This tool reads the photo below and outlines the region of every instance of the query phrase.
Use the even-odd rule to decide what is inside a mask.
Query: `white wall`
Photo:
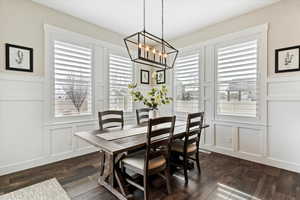
[[[94,46],[96,56],[94,70],[95,84],[95,115],[85,119],[75,119],[66,121],[56,122],[48,120],[49,112],[49,101],[47,93],[52,91],[47,90],[49,83],[47,78],[24,76],[16,74],[10,74],[4,73],[0,74],[0,174],[1,175],[68,158],[96,151],[96,148],[75,137],[74,133],[80,131],[94,130],[98,128],[97,112],[106,109],[108,105],[108,101],[106,93],[108,86],[106,82],[108,61],[107,57],[109,50],[99,45]]]
[[[185,45],[193,41],[193,45],[188,45],[181,49],[181,51],[191,51],[196,49],[203,50],[202,59],[200,67],[201,75],[201,104],[206,116],[206,120],[210,125],[203,135],[202,140],[202,147],[203,149],[228,155],[285,169],[300,172],[300,160],[298,154],[300,150],[300,138],[299,134],[300,122],[299,112],[300,106],[300,78],[299,73],[274,74],[274,49],[289,46],[299,45],[300,41],[299,36],[295,37],[291,35],[293,31],[300,32],[299,27],[287,27],[287,21],[292,21],[299,12],[296,13],[295,7],[299,8],[299,1],[287,0],[264,9],[208,28],[191,35],[175,41],[175,43]],[[220,41],[235,37],[238,38],[245,32],[250,32],[258,26],[250,27],[249,18],[252,23],[255,18],[257,18],[256,24],[261,21],[268,22],[268,29],[263,37],[265,41],[263,45],[265,55],[259,54],[260,63],[260,76],[264,76],[260,86],[260,110],[261,116],[260,120],[245,120],[241,118],[218,118],[215,116],[214,97],[214,70],[215,66],[214,61],[214,48]],[[279,32],[279,27],[285,29],[285,33]],[[278,9],[284,10],[286,14],[285,17]],[[230,30],[237,30],[226,34]],[[220,37],[211,37],[216,34]],[[268,77],[266,72],[268,68],[269,72]],[[227,30],[225,26],[231,27]],[[260,16],[264,13],[264,17]]]
[[[211,127],[205,131],[202,140],[202,148],[208,150],[240,158],[273,166],[297,172],[300,172],[300,160],[298,152],[300,151],[300,139],[299,130],[300,126],[299,122],[300,104],[300,78],[296,78],[272,78],[267,80],[266,84],[268,88],[267,96],[265,100],[267,105],[267,120],[266,124],[259,124],[243,122],[225,121],[214,120],[211,116],[211,101],[205,101],[205,111],[207,115],[207,120]],[[210,97],[206,97],[206,99],[210,99]]]
[[[0,77],[0,175],[67,158],[95,151],[96,149],[72,136],[77,130],[89,130],[94,129],[98,126],[96,118],[85,121],[77,121],[65,123],[47,124],[44,119],[46,107],[45,100],[45,78],[44,37],[43,24],[47,23],[68,29],[94,38],[108,41],[117,44],[122,44],[121,36],[110,32],[72,17],[31,2],[30,0],[0,0],[0,67],[2,71]],[[268,36],[268,65],[270,77],[264,83],[267,88],[265,102],[266,106],[265,123],[258,123],[223,121],[215,121],[212,117],[211,95],[212,83],[210,79],[212,65],[208,63],[205,68],[201,68],[202,74],[201,91],[202,95],[201,104],[205,110],[208,122],[212,126],[205,132],[202,142],[202,148],[246,159],[300,172],[300,160],[298,154],[300,148],[299,139],[300,83],[300,78],[297,73],[290,73],[280,76],[273,77],[274,65],[274,49],[299,44],[300,39],[299,19],[299,6],[299,0],[286,0],[266,8],[226,22],[222,23],[176,41],[177,46],[184,46],[202,42],[224,34],[242,30],[255,25],[270,22],[270,30]],[[35,58],[34,63],[35,71],[33,75],[26,73],[17,73],[4,71],[4,46],[6,42],[29,46],[35,49]],[[98,64],[96,70],[96,111],[105,109],[108,103],[106,85],[107,71],[104,70],[108,61],[102,58],[108,55],[108,50],[102,46],[97,46]],[[168,72],[167,77],[167,84],[172,85],[172,75]],[[167,106],[163,110],[168,113],[171,106]],[[147,89],[150,87],[146,85],[141,88]],[[212,59],[206,56],[206,62]],[[202,49],[207,52],[212,49]],[[288,75],[295,75],[291,79]],[[293,22],[293,26],[289,25]]]
[[[94,80],[94,114],[90,116],[79,117],[62,120],[53,118],[50,105],[53,103],[49,97],[52,90],[49,69],[51,66],[46,63],[47,68],[45,78],[36,76],[28,76],[4,73],[0,74],[0,175],[11,173],[17,171],[85,154],[96,151],[98,149],[74,136],[75,132],[99,129],[97,113],[108,108],[108,67],[109,59],[108,55],[112,52],[119,55],[124,55],[126,52],[123,47],[104,42],[56,27],[45,25],[45,33],[46,54],[52,57],[47,49],[49,40],[58,36],[61,38],[66,37],[70,39],[77,38],[77,42],[82,41],[89,42],[94,50],[93,72]]]
[[[268,54],[267,58],[268,64],[268,74],[271,76],[299,76],[300,72],[297,72],[285,74],[275,74],[275,49],[298,45],[300,44],[300,11],[300,0],[281,0],[281,1],[272,5],[244,15],[204,28],[198,31],[176,39],[171,42],[175,47],[180,48],[192,45],[212,39],[224,35],[232,33],[262,24],[269,23],[268,44]]]
[[[84,154],[95,151],[95,148],[73,136],[74,132],[85,130],[92,130],[98,127],[97,116],[84,120],[79,120],[56,123],[49,123],[46,116],[49,110],[47,95],[50,91],[46,90],[46,86],[49,82],[45,76],[46,67],[45,62],[45,39],[44,24],[51,24],[87,36],[96,40],[103,40],[112,44],[119,45],[123,44],[122,36],[86,22],[32,2],[31,0],[0,0],[0,113],[0,176],[9,173],[48,163]],[[9,71],[5,71],[4,48],[4,43],[9,43],[31,47],[34,49],[34,73],[29,73]],[[108,107],[107,90],[107,72],[106,68],[108,65],[108,47],[99,44],[94,47],[96,52],[95,61],[96,65],[95,74],[95,113]]]
[[[17,75],[5,74],[0,74],[0,88],[1,92],[0,97],[0,175],[6,174],[12,172],[55,161],[94,151],[96,149],[92,147],[72,136],[74,132],[84,130],[91,130],[97,127],[97,121],[76,122],[64,124],[58,124],[49,126],[44,123],[44,79],[37,77],[29,77]]]
[[[44,76],[45,67],[44,64],[45,59],[44,44],[44,33],[43,28],[44,24],[49,24],[92,37],[96,39],[105,41],[119,45],[123,45],[123,36],[100,27],[63,13],[49,8],[33,2],[30,0],[0,0],[0,25],[1,23],[0,32],[0,73],[11,73],[16,74],[17,72],[5,70],[4,55],[5,57],[4,48],[4,44],[9,43],[34,48],[34,72],[29,74],[20,72],[17,74],[29,75]]]
[[[295,46],[300,44],[300,11],[300,0],[283,0],[272,5],[250,13],[207,27],[196,32],[179,38],[172,41],[176,47],[180,47],[184,49],[192,49],[197,46],[204,49],[204,60],[201,66],[201,105],[206,114],[206,120],[211,126],[205,132],[202,139],[202,148],[212,151],[262,163],[298,172],[300,172],[300,160],[298,154],[300,150],[300,135],[299,137],[300,121],[299,113],[300,105],[300,77],[298,72],[275,74],[275,49],[291,46]],[[264,89],[260,94],[264,96],[263,105],[263,120],[256,122],[237,120],[219,120],[214,117],[213,94],[214,93],[212,75],[214,67],[212,55],[214,50],[212,46],[202,47],[209,41],[259,25],[268,23],[269,27],[267,37],[267,55],[263,55],[264,65],[264,70],[268,70],[268,78],[263,82]]]

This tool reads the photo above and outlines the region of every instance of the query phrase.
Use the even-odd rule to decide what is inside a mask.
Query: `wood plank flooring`
[[[153,180],[151,187],[152,199],[163,200],[186,200],[190,199],[201,200],[300,200],[300,174],[287,171],[230,157],[213,153],[211,154],[201,154],[201,163],[202,173],[199,177],[196,170],[192,170],[189,174],[190,179],[188,187],[184,187],[184,180],[182,172],[175,174],[172,178],[172,186],[173,194],[168,196],[166,193],[164,182],[158,178]],[[47,165],[0,177],[0,195],[55,177],[56,177],[66,191],[73,200],[116,200],[116,198],[103,188],[97,184],[97,171],[99,167],[99,153],[95,153],[84,156],[63,161]],[[136,191],[134,194],[135,199],[143,199],[143,192]]]

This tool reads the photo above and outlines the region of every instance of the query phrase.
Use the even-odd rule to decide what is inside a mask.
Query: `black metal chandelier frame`
[[[136,63],[150,66],[161,69],[171,69],[174,67],[176,59],[178,54],[178,50],[176,49],[166,41],[164,39],[164,0],[162,0],[162,36],[161,38],[150,33],[146,31],[145,20],[145,0],[143,2],[143,10],[144,8],[143,19],[144,23],[143,24],[144,27],[142,31],[133,34],[125,38],[124,39],[125,45],[131,60]],[[133,49],[129,47],[133,44],[133,48],[139,49],[134,53],[132,53]]]

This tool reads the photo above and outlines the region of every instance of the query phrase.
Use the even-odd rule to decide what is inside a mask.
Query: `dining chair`
[[[111,128],[119,127],[123,128],[124,126],[124,122],[123,111],[111,110],[106,110],[108,111],[98,112],[99,123],[99,127],[102,132],[104,129]]]
[[[152,109],[146,108],[140,108],[142,109],[137,109],[136,112],[137,124],[140,125],[147,125],[149,118],[149,111]]]
[[[148,120],[148,128],[146,142],[146,149],[135,154],[130,155],[126,157],[122,160],[122,166],[125,177],[126,182],[130,184],[143,191],[145,200],[149,200],[150,196],[149,177],[155,174],[162,176],[166,181],[168,194],[172,193],[171,192],[170,180],[169,165],[169,154],[171,151],[171,145],[173,138],[176,116],[171,117],[164,117],[152,119]],[[143,176],[143,186],[137,183],[126,173],[126,168],[138,174]],[[163,140],[162,138],[167,138]]]
[[[183,166],[185,180],[185,184],[188,184],[188,160],[191,160],[196,162],[197,168],[199,173],[201,173],[201,169],[199,159],[199,146],[202,129],[203,124],[204,112],[198,112],[200,113],[196,113],[188,114],[187,120],[186,131],[183,139],[178,139],[174,140],[174,141],[171,148],[173,155],[174,153],[183,158],[183,162],[180,162],[179,164],[182,168]],[[172,161],[172,164],[178,165],[178,163],[173,163]]]

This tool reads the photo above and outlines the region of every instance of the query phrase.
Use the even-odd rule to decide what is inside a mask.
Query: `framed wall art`
[[[6,52],[6,68],[7,70],[22,71],[29,72],[33,72],[33,49],[31,48],[20,46],[10,44],[6,44],[6,48],[5,46]]]
[[[150,80],[150,72],[147,70],[141,70],[140,76],[141,80],[141,84],[149,84]]]
[[[166,71],[164,70],[160,70],[156,72],[157,76],[156,77],[157,84],[165,84],[166,82]]]
[[[286,72],[299,71],[300,69],[300,46],[293,46],[295,47],[291,47],[279,49],[275,50],[275,72],[278,73]]]

